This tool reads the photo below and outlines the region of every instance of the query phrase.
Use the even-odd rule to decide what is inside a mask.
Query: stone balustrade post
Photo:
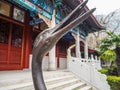
[[[77,31],[77,36],[76,40],[75,44],[76,42],[76,56],[77,58],[81,58],[80,45],[80,38],[79,27]]]
[[[56,70],[57,69],[56,64],[56,57],[55,52],[56,54],[56,48],[55,50],[56,46],[55,46],[49,51],[49,55],[48,66],[48,70]],[[55,22],[55,9],[53,12],[51,23],[51,27],[49,28],[51,28],[55,27],[56,23]]]

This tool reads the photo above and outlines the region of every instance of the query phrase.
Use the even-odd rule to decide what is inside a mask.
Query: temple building
[[[36,36],[44,30],[48,28],[52,28],[53,27],[59,23],[76,7],[84,0],[0,0],[0,70],[21,70],[31,68],[32,50],[32,49]],[[86,40],[89,33],[97,32],[98,31],[103,29],[104,27],[101,26],[93,15],[90,15],[90,17],[73,29],[69,31],[66,35],[63,36],[49,53],[44,57],[43,64],[43,70],[52,70],[63,69],[67,68],[67,58],[66,60],[67,54],[67,50],[69,47],[77,42],[79,43],[78,49],[80,52],[78,56],[81,58],[89,58],[91,54],[95,54],[95,51],[87,47],[89,46],[87,40]],[[87,11],[89,10],[87,6],[85,6],[82,13]],[[73,56],[77,56],[75,53],[77,50],[73,49],[72,54]],[[79,41],[77,41],[77,36],[79,36]]]

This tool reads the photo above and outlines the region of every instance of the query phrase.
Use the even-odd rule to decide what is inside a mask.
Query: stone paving
[[[14,70],[16,71],[12,70],[14,71],[0,71],[0,82],[12,81],[10,80],[14,81],[22,79],[27,79],[25,80],[29,79],[31,82],[32,78],[31,70]],[[56,71],[43,71],[43,75],[45,79],[50,78],[48,77],[53,77],[57,76],[61,74],[64,74],[64,71],[65,73],[66,71],[65,75],[66,73],[67,75],[67,70],[58,70]],[[0,86],[1,86],[1,85],[0,84]]]

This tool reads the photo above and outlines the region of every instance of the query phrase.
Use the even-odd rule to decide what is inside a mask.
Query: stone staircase
[[[95,90],[94,88],[89,85],[88,85],[84,82],[79,80],[75,75],[68,71],[64,70],[60,70],[56,71],[47,71],[43,73],[44,75],[45,83],[47,87],[47,90]],[[11,72],[10,71],[6,72],[0,72],[0,90],[34,90],[31,74],[31,71],[20,71],[14,72],[16,71]]]

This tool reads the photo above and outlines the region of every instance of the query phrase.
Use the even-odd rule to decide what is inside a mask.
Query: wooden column
[[[28,68],[29,66],[29,56],[32,52],[32,28],[29,24],[30,18],[29,13],[27,13],[26,18],[26,25],[24,33],[25,32],[24,34],[25,38],[25,55],[24,68]]]

